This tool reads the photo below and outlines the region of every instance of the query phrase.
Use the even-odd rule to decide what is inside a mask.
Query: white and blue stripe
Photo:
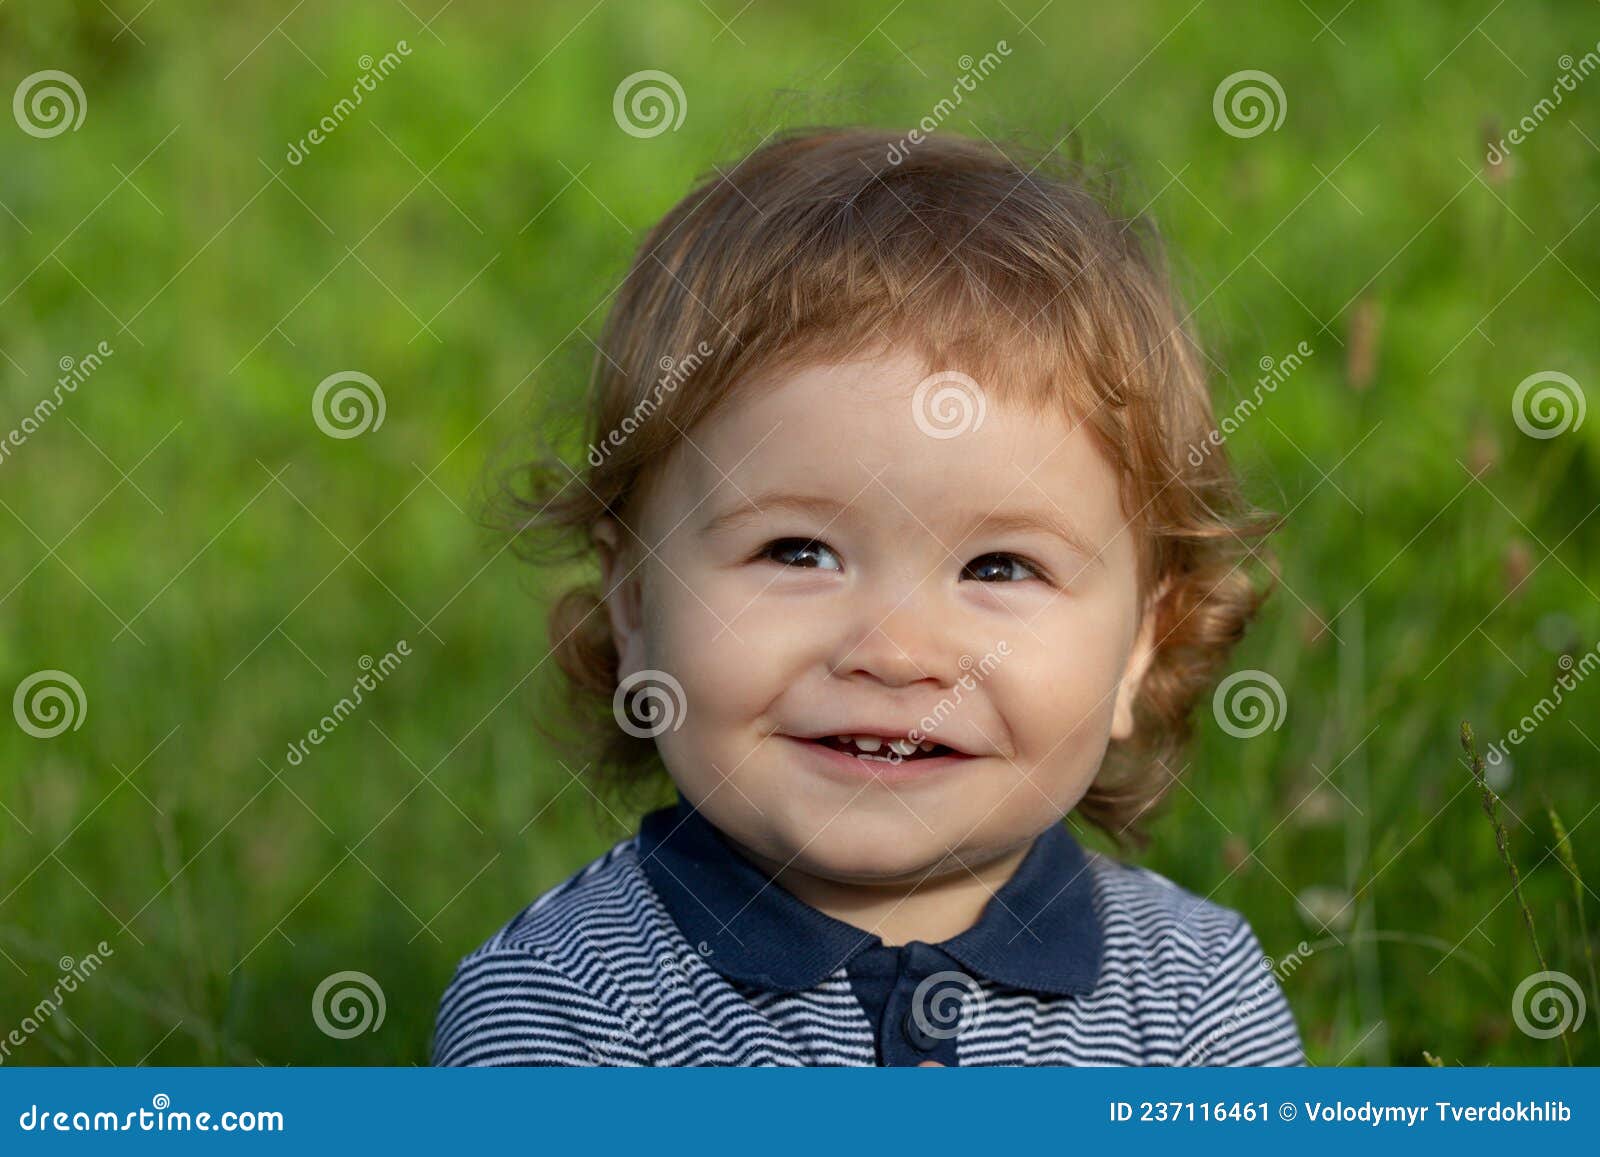
[[[1251,928],[1237,913],[1201,899],[1148,870],[1081,849],[1062,825],[1042,837],[972,930],[938,945],[883,946],[877,938],[807,907],[734,853],[683,800],[646,818],[639,832],[539,899],[460,963],[438,1009],[433,1058],[436,1065],[867,1066],[937,1060],[950,1065],[1292,1065],[1305,1063],[1293,1014]],[[959,975],[963,990],[961,1031],[935,1026],[930,1040],[907,1011],[934,972]]]

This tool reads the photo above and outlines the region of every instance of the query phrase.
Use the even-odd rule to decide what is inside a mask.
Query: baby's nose
[[[908,686],[924,681],[945,685],[949,663],[940,658],[940,646],[925,626],[901,627],[887,622],[871,629],[864,637],[858,636],[854,643],[843,643],[832,664],[832,672],[839,677],[871,679],[890,687]]]

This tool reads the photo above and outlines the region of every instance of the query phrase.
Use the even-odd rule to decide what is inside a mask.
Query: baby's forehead
[[[898,352],[844,363],[809,363],[764,377],[728,397],[691,435],[709,458],[734,458],[720,464],[728,473],[783,467],[792,456],[782,452],[799,446],[810,453],[811,468],[835,466],[851,457],[888,466],[934,462],[947,469],[969,462],[1009,475],[1026,475],[1067,458],[1090,460],[1099,456],[1090,428],[1064,405],[1043,408],[1008,383],[982,380],[959,369],[932,368],[912,355]]]
[[[697,505],[697,517],[713,517],[732,509],[799,511],[807,499],[817,513],[873,515],[878,523],[942,528],[990,514],[1041,512],[1073,520],[1090,538],[1115,533],[1122,523],[1116,476],[1086,424],[1063,413],[1042,413],[1008,393],[991,389],[960,371],[932,371],[912,358],[892,357],[844,364],[813,364],[786,371],[727,401],[710,418],[687,433],[661,478],[680,512]]]

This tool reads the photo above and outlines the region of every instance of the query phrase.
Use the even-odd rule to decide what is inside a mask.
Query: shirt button
[[[936,1048],[939,1042],[925,1030],[917,1021],[914,1008],[908,1010],[902,1022],[902,1033],[909,1044],[920,1052],[931,1052]]]

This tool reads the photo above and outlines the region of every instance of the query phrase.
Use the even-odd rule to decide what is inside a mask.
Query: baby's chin
[[[929,882],[947,874],[967,872],[963,864],[975,866],[998,853],[998,849],[969,845],[966,832],[933,833],[909,813],[902,812],[902,817],[839,817],[818,832],[787,833],[788,850],[777,861],[815,878],[848,885],[894,887]]]
[[[864,853],[856,848],[830,855],[826,850],[819,853],[813,846],[794,860],[790,868],[833,883],[860,886],[902,887],[941,875],[948,871],[961,871],[959,863],[940,852],[929,855],[886,852],[881,849]]]

